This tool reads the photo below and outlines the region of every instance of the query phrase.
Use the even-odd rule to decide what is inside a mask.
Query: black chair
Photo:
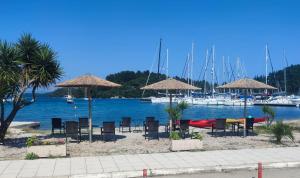
[[[71,137],[75,137],[77,141],[78,144],[79,142],[79,125],[77,121],[66,121],[65,124],[65,130],[66,144],[67,142],[67,138],[69,137],[73,138]]]
[[[88,118],[79,118],[79,132],[80,140],[81,142],[82,134],[87,134],[88,136],[89,132],[89,123]],[[84,132],[85,131],[87,132]]]
[[[119,133],[121,129],[122,134],[124,132],[124,128],[128,128],[128,132],[131,132],[131,118],[129,117],[123,117],[122,120],[119,125]]]
[[[108,135],[112,135],[114,139],[114,141],[116,141],[115,128],[115,122],[113,121],[111,122],[103,122],[103,126],[100,128],[101,132],[102,139],[105,140],[105,136]]]
[[[246,118],[246,134],[248,135],[249,134],[249,130],[253,131],[252,132],[252,134],[254,130],[253,129],[254,122],[254,118]],[[244,129],[244,124],[239,124],[237,132],[239,135],[239,129]]]
[[[59,129],[61,135],[61,130],[63,129],[62,120],[61,118],[52,118],[52,134],[54,134],[55,129]]]
[[[226,119],[216,119],[216,122],[212,124],[212,136],[214,133],[214,129],[215,131],[222,130],[224,132],[224,136],[226,136]]]
[[[189,135],[189,120],[180,120],[179,125],[180,123],[179,128],[182,138],[186,138],[186,135]]]
[[[144,130],[146,130],[146,128],[149,123],[150,122],[151,122],[155,121],[155,117],[151,116],[148,117],[147,116],[144,122]]]
[[[148,138],[149,141],[150,136],[154,134],[155,136],[156,134],[156,137],[159,141],[159,121],[149,121],[145,128],[145,132],[144,136],[146,140]]]

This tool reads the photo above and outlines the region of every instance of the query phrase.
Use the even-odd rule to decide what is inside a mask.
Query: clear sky
[[[49,43],[58,53],[58,58],[64,68],[65,74],[63,79],[68,79],[83,74],[89,73],[104,77],[108,74],[124,70],[149,70],[157,50],[159,39],[163,38],[163,52],[167,47],[169,51],[169,74],[174,75],[181,75],[186,56],[191,49],[191,42],[195,42],[194,57],[195,61],[194,76],[197,78],[205,56],[205,50],[215,44],[216,54],[216,63],[220,78],[222,56],[229,56],[232,64],[236,63],[236,58],[240,57],[246,69],[246,73],[250,77],[264,73],[265,44],[268,43],[275,70],[284,67],[283,54],[284,47],[289,64],[299,64],[300,48],[299,42],[300,36],[300,3],[293,1],[251,0],[247,1],[237,0],[218,1],[210,0],[204,1],[180,0],[135,0],[118,0],[97,1],[85,0],[80,1],[72,0],[30,0],[22,1],[7,0],[1,1],[0,8],[0,39],[5,39],[9,41],[14,41],[24,32],[28,32],[41,41]]]

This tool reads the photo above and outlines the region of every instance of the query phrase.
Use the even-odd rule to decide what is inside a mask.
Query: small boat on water
[[[70,104],[74,103],[74,100],[72,94],[71,96],[71,92],[69,88],[68,90],[68,94],[66,95],[65,96],[67,103]]]
[[[67,95],[65,96],[67,103],[71,104],[75,102],[74,101],[72,95]]]

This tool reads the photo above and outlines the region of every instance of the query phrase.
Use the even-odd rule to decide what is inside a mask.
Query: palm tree
[[[48,45],[40,43],[39,41],[35,39],[29,34],[23,34],[17,43],[18,44],[13,45],[0,41],[0,70],[1,68],[0,87],[1,119],[0,132],[0,142],[4,142],[5,135],[9,126],[20,109],[33,103],[36,98],[36,89],[43,87],[47,87],[55,83],[62,75],[62,69],[58,63],[56,54]],[[13,105],[12,109],[6,117],[4,115],[4,105],[3,101],[8,97],[13,98]],[[23,97],[24,93],[30,89],[32,96],[31,100],[27,100]]]

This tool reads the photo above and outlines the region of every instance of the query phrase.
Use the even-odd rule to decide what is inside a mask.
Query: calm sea
[[[109,121],[113,120],[118,123],[122,116],[131,116],[134,122],[141,123],[146,116],[154,116],[160,120],[160,122],[167,122],[167,115],[165,111],[167,104],[154,104],[147,102],[143,102],[137,99],[94,99],[92,103],[93,108],[93,123],[98,125],[103,121]],[[51,117],[60,117],[64,120],[75,120],[79,117],[88,115],[88,102],[81,99],[75,99],[74,104],[67,104],[64,98],[59,98],[39,97],[35,103],[19,111],[16,117],[16,121],[40,121],[42,129],[49,129],[51,126]],[[234,118],[238,118],[243,116],[243,107],[219,106],[202,106],[192,105],[184,113],[184,119],[225,118],[231,117]],[[276,119],[286,119],[284,120],[300,118],[300,109],[295,107],[275,107],[276,115]],[[248,113],[255,117],[259,117],[263,116],[260,106],[248,106]],[[6,107],[8,110],[11,106],[7,105]]]

